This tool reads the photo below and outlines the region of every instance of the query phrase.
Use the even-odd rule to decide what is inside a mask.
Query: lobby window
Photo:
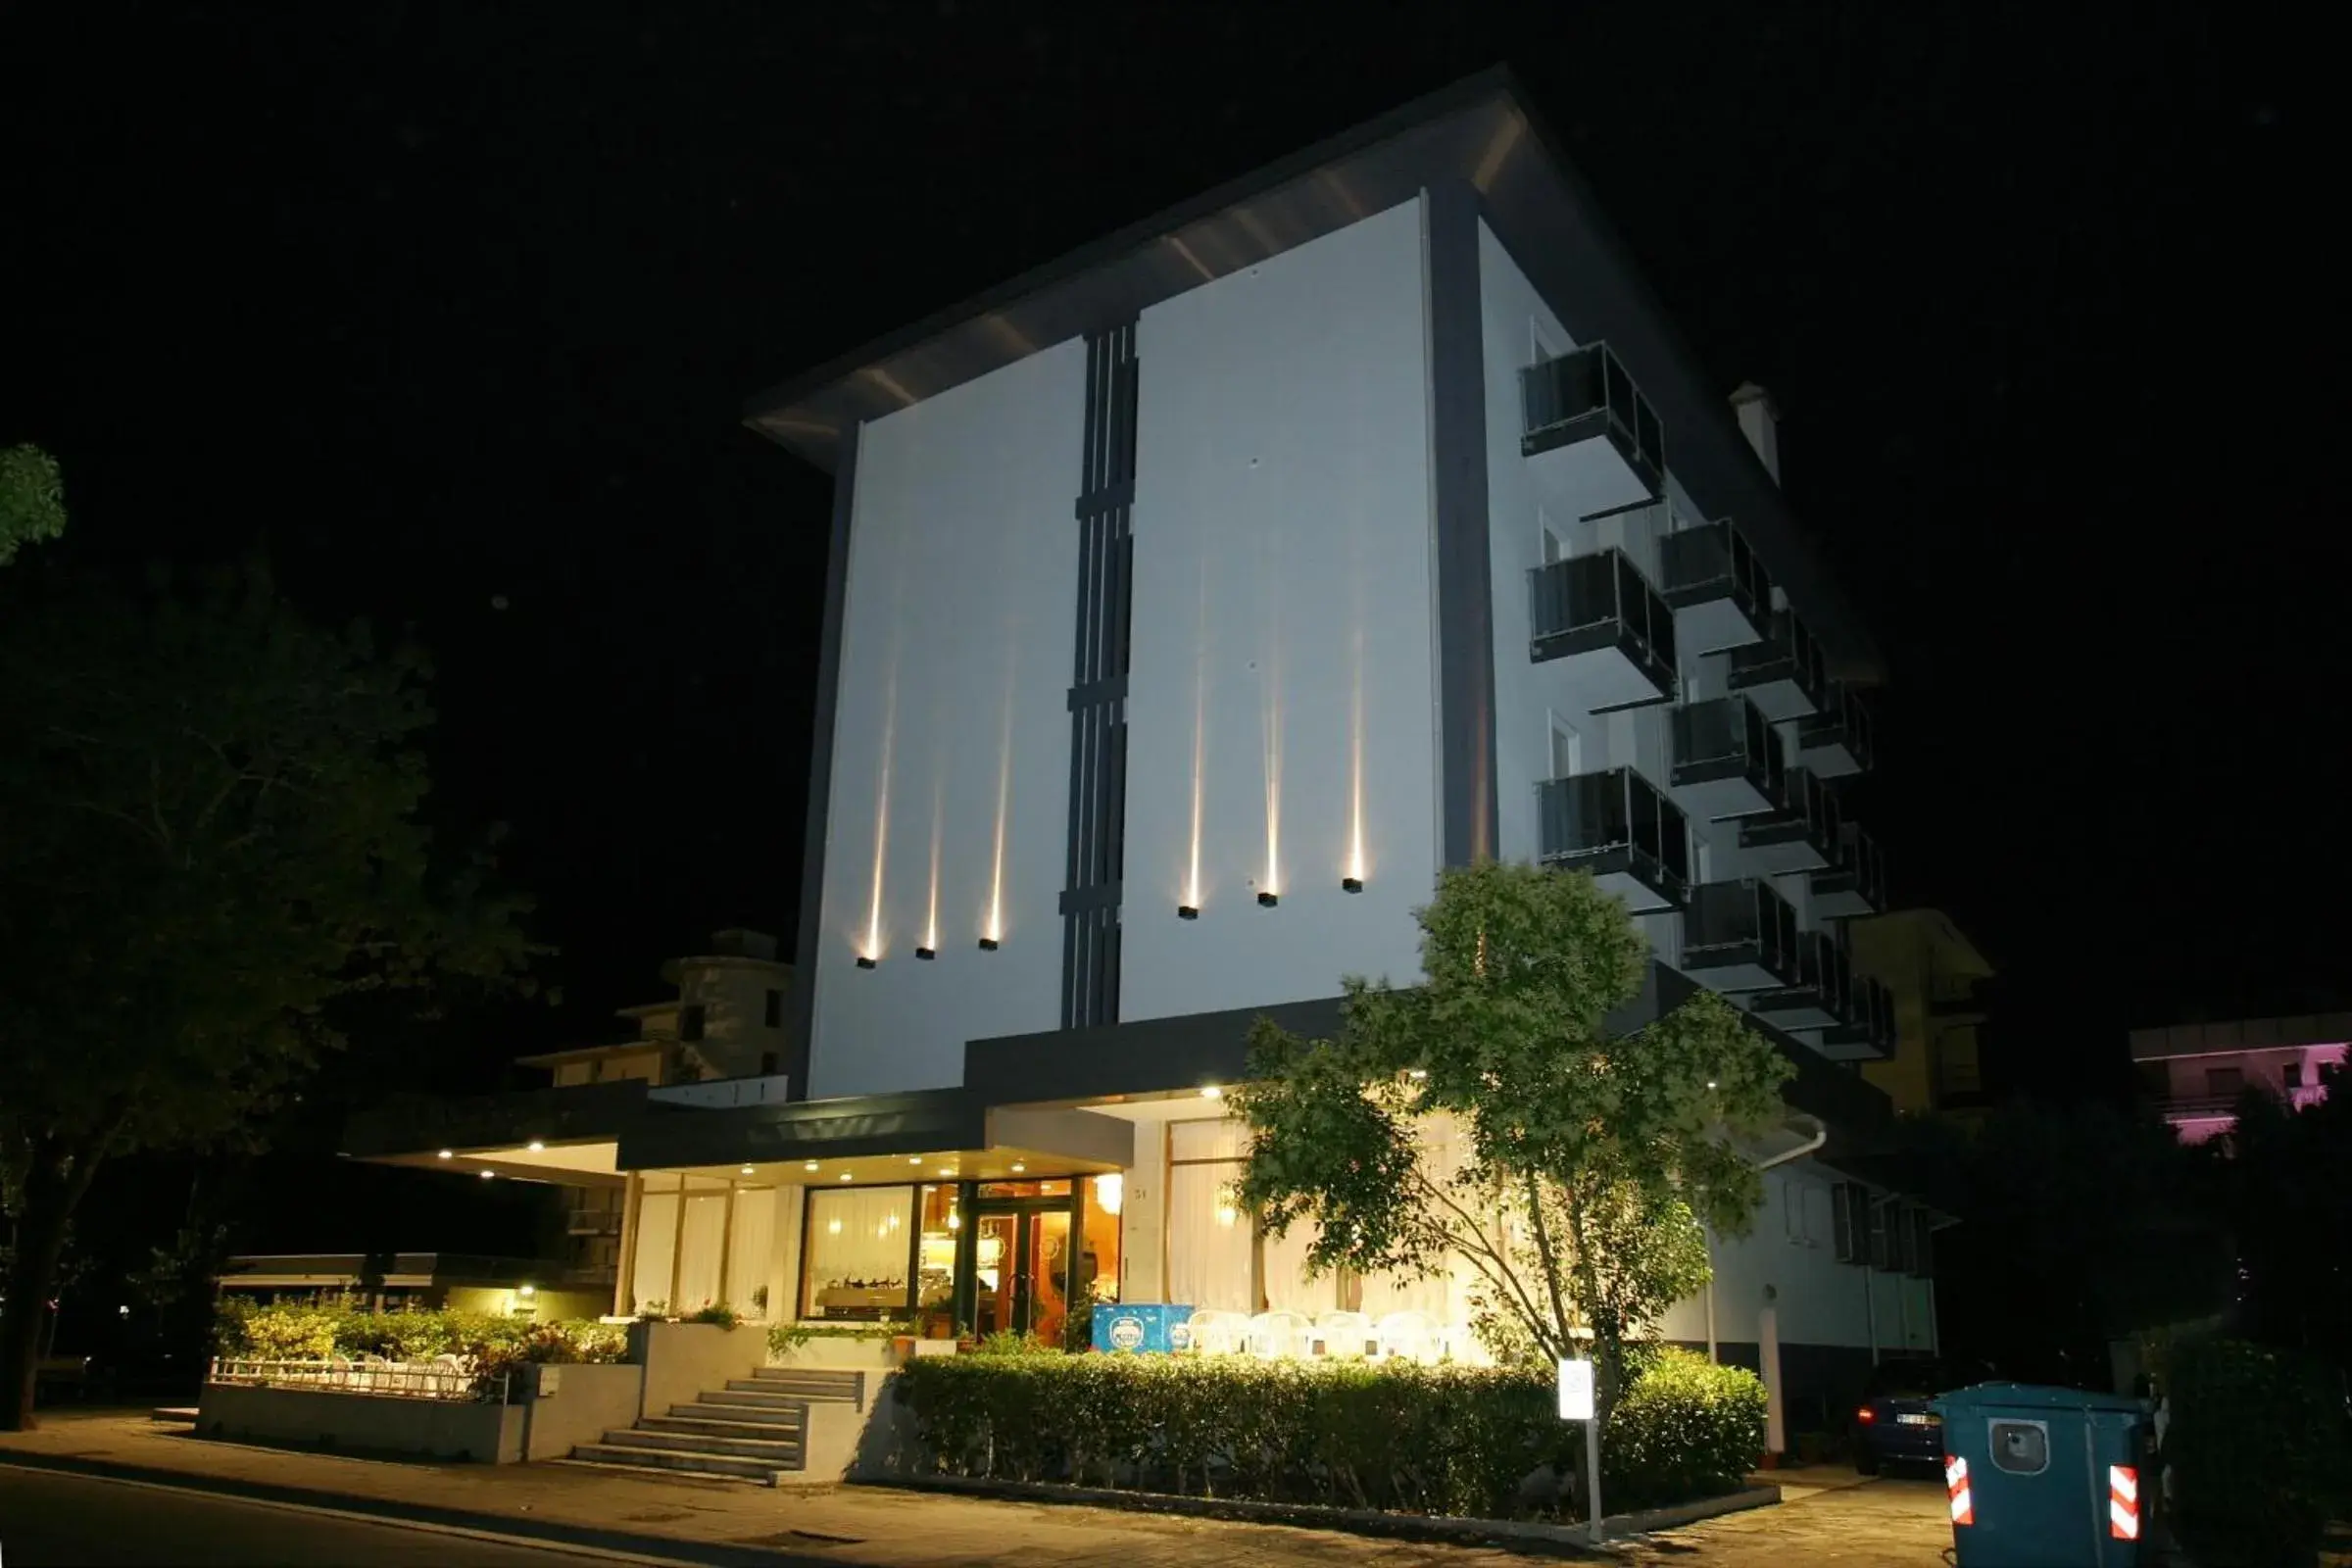
[[[802,1314],[805,1318],[870,1321],[906,1315],[911,1305],[910,1266],[915,1260],[914,1187],[896,1186],[810,1192],[807,1211],[807,1237],[803,1251]]]
[[[1207,1309],[1253,1312],[1253,1228],[1233,1195],[1243,1159],[1243,1125],[1237,1119],[1219,1119],[1170,1123],[1166,1227],[1168,1298]]]

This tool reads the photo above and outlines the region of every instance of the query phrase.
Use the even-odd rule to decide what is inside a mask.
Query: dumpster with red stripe
[[[2148,1462],[2150,1406],[2142,1400],[2057,1388],[1990,1382],[1952,1392],[1935,1402],[1942,1423],[1947,1502],[1954,1533],[1956,1568],[2130,1568],[2136,1563],[2155,1474]]]

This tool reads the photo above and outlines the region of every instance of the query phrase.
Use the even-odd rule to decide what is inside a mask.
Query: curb
[[[853,1484],[988,1497],[1297,1526],[1388,1538],[1452,1544],[1509,1542],[1557,1547],[1562,1554],[1591,1555],[1595,1551],[1582,1526],[1539,1521],[1479,1519],[1402,1514],[1314,1504],[1212,1498],[1046,1483],[1007,1482],[947,1476],[901,1476],[853,1478]],[[1778,1504],[1781,1494],[1778,1486],[1763,1486],[1664,1508],[1603,1516],[1603,1552],[1609,1540],[1676,1528],[1726,1513]]]
[[[717,1568],[842,1568],[844,1557],[800,1555],[777,1549],[699,1542],[676,1537],[646,1535],[272,1483],[263,1483],[73,1455],[35,1453],[0,1448],[0,1468],[48,1472],[144,1485],[259,1503],[314,1510],[375,1523],[440,1533],[495,1538],[514,1544],[564,1546],[632,1558]]]

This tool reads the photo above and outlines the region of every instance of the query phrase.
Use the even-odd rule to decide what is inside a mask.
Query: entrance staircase
[[[806,1467],[811,1404],[846,1404],[863,1408],[867,1374],[862,1371],[761,1366],[746,1378],[730,1379],[721,1390],[701,1393],[694,1402],[672,1404],[666,1414],[642,1416],[631,1429],[607,1431],[602,1442],[575,1446],[570,1458],[577,1462],[741,1480],[773,1487]]]

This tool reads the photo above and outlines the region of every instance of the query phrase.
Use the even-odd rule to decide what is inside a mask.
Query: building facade
[[[1840,780],[1872,765],[1864,700],[1877,656],[1782,501],[1770,400],[1711,390],[1509,78],[1490,74],[1360,128],[759,398],[748,422],[834,477],[836,498],[800,927],[778,1068],[789,1102],[731,1106],[644,1086],[573,1133],[627,1190],[619,1308],[722,1299],[780,1317],[913,1316],[922,1331],[1073,1333],[1097,1301],[1177,1302],[1210,1313],[1413,1320],[1461,1341],[1464,1282],[1308,1279],[1302,1235],[1259,1237],[1230,1196],[1243,1142],[1221,1102],[1260,1014],[1311,1035],[1335,1029],[1343,975],[1416,977],[1418,906],[1442,867],[1496,856],[1592,874],[1639,917],[1656,956],[1642,997],[1612,1023],[1634,1029],[1702,985],[1732,998],[1794,1065],[1790,1126],[1757,1153],[1771,1197],[1752,1236],[1715,1241],[1716,1286],[1675,1311],[1669,1334],[1765,1369],[1778,1423],[1798,1398],[1833,1406],[1883,1352],[1936,1345],[1926,1211],[1845,1174],[1838,1158],[1872,1149],[1890,1109],[1856,1068],[1892,1049],[1892,1000],[1854,968],[1846,922],[1886,907],[1880,852],[1840,806]],[[521,1120],[556,1114],[558,1092],[508,1113],[504,1146],[452,1151],[459,1162],[515,1160]],[[415,1159],[414,1137],[379,1125],[357,1152]]]
[[[2296,1110],[2325,1099],[2343,1070],[2352,1036],[2352,1014],[2335,1013],[2183,1025],[2132,1031],[2129,1045],[2144,1102],[2154,1106],[2184,1142],[2199,1143],[2230,1131],[2240,1096],[2248,1089],[2267,1091]]]
[[[1880,981],[1891,1001],[1892,1050],[1886,1057],[1862,1064],[1864,1079],[1886,1094],[1897,1112],[1965,1111],[1984,1104],[1981,1035],[1986,1023],[1986,991],[1996,972],[1976,946],[1946,913],[1933,908],[1904,908],[1854,920],[1848,927],[1856,971]]]

